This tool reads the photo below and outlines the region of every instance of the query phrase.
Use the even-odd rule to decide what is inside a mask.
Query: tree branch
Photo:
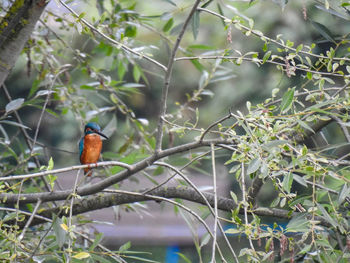
[[[206,200],[199,194],[194,190],[187,187],[163,187],[154,190],[145,195],[138,193],[133,193],[128,191],[114,190],[115,193],[109,193],[102,195],[100,194],[81,199],[75,202],[72,207],[72,215],[76,215],[96,210],[113,206],[139,202],[157,200],[158,197],[165,198],[178,198],[200,204],[206,205],[206,201],[214,208],[214,194],[204,192],[203,194]],[[249,215],[253,213],[259,216],[270,216],[282,219],[289,219],[300,214],[300,213],[281,209],[260,207],[253,210],[248,210]],[[44,210],[37,214],[33,220],[31,226],[48,222],[42,218],[51,218],[56,214],[60,213],[60,216],[69,216],[70,212],[69,210],[57,207]],[[223,211],[227,211],[229,212],[237,208],[237,204],[231,199],[217,196],[217,208]],[[332,226],[324,218],[315,216],[315,220],[320,221],[320,224],[328,227]],[[241,207],[239,213],[243,215],[245,210]],[[24,226],[27,220],[24,220],[18,223]],[[25,214],[26,218],[28,219],[29,215]],[[145,190],[139,191],[144,192]]]
[[[241,59],[242,61],[246,61],[255,63],[259,65],[263,65],[263,64],[267,63],[275,65],[280,66],[286,70],[286,63],[284,62],[280,62],[272,60],[274,59],[269,59],[265,61],[262,59],[256,58],[252,58],[240,56],[224,56],[216,55],[214,56],[201,56],[185,57],[181,57],[175,58],[175,61],[192,60],[214,60],[218,59],[235,60]],[[314,74],[318,74],[326,76],[340,77],[344,76],[342,74],[330,72],[325,72],[313,70],[307,68],[295,66],[290,66],[292,67],[296,70],[313,73]]]
[[[214,139],[212,140],[204,140],[181,145],[161,151],[157,156],[153,155],[139,162],[129,166],[126,166],[127,170],[124,170],[113,176],[107,178],[96,183],[96,184],[79,187],[76,192],[79,196],[91,195],[101,191],[112,185],[124,180],[153,164],[156,161],[165,157],[178,153],[205,146],[225,144],[233,144],[232,140]],[[48,201],[63,200],[67,199],[72,193],[72,189],[68,190],[39,193],[17,194],[4,193],[0,194],[0,199],[3,200],[2,204],[15,204],[19,198],[19,204],[30,203],[34,203],[41,199],[43,203]],[[71,167],[37,173],[33,175],[38,176],[80,169],[89,165],[80,165]],[[23,177],[28,178],[32,175],[23,175],[20,177],[13,176],[14,179],[23,179]],[[104,162],[100,163],[97,163],[96,166],[105,166]],[[125,164],[118,162],[114,162],[114,165],[125,165]],[[6,181],[8,177],[0,178],[1,181]],[[90,165],[91,167],[96,165]]]
[[[179,34],[176,41],[171,53],[166,72],[164,82],[164,88],[163,86],[161,101],[159,117],[157,128],[156,141],[155,153],[158,154],[161,150],[162,147],[163,131],[164,120],[166,112],[167,106],[167,100],[170,83],[170,81],[176,54],[186,29],[200,2],[200,0],[196,0],[196,1],[191,10],[185,21]]]

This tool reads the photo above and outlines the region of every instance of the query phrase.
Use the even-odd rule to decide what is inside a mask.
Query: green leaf
[[[309,221],[303,213],[292,218],[288,224],[287,223],[286,230],[288,232],[306,232],[310,231],[310,223]]]
[[[301,44],[297,46],[296,51],[297,53],[301,51],[303,48],[303,44]]]
[[[230,228],[224,231],[226,232],[224,233],[233,235],[241,233],[242,231],[236,228]]]
[[[305,179],[302,177],[296,174],[293,174],[293,179],[298,183],[305,187],[307,187],[307,183]]]
[[[208,1],[201,6],[201,8],[205,8],[214,0],[210,0]]]
[[[311,72],[307,72],[306,75],[309,80],[313,80],[312,79],[313,76]]]
[[[100,242],[101,241],[103,237],[103,233],[97,233],[95,236],[94,242],[92,244],[89,248],[89,251],[93,251]]]
[[[5,124],[6,124],[10,125],[15,126],[26,129],[30,129],[30,128],[20,123],[19,123],[12,121],[5,120],[1,120],[0,123]]]
[[[270,51],[269,51],[265,53],[263,57],[263,65],[270,57],[272,52]]]
[[[19,98],[17,99],[16,99],[8,103],[5,108],[6,112],[6,113],[17,110],[18,109],[19,109],[24,102],[24,98]]]
[[[56,241],[59,247],[62,248],[65,242],[67,234],[65,230],[61,227],[62,221],[60,218],[53,219],[54,225],[53,223],[53,228],[55,235]]]
[[[323,216],[326,220],[327,221],[335,228],[338,226],[339,226],[335,221],[329,214],[323,206],[317,203],[318,204],[316,204],[318,208],[323,215]]]
[[[314,130],[304,121],[299,119],[297,119],[297,123],[303,128],[307,130],[308,130],[314,134],[315,134]]]
[[[238,204],[238,199],[236,194],[232,191],[230,191],[230,194],[235,203]]]
[[[71,257],[78,259],[85,259],[91,256],[90,255],[88,252],[80,252]]]
[[[52,170],[54,166],[54,162],[51,156],[48,163],[48,167],[47,170]]]
[[[266,41],[263,46],[262,50],[265,52],[268,50]]]
[[[218,2],[217,5],[218,11],[221,16],[224,16],[224,14],[221,6]],[[226,23],[224,18],[221,19],[221,20],[224,27],[226,26]]]
[[[206,233],[202,238],[200,243],[200,247],[202,247],[206,245],[207,245],[211,238],[212,237],[208,234],[210,233]]]
[[[139,66],[135,64],[133,68],[133,77],[135,82],[139,82],[141,75],[142,75],[141,70]]]
[[[309,244],[307,245],[298,253],[302,255],[306,253],[311,250],[312,246],[312,244]]]
[[[247,175],[249,175],[257,171],[260,167],[261,163],[261,159],[258,157],[254,159],[249,163],[247,170]]]
[[[333,9],[329,8],[328,9],[321,5],[316,5],[316,9],[317,8],[332,15],[336,16],[345,20],[349,21],[349,18],[346,16],[338,12]]]
[[[172,27],[174,23],[174,19],[172,18],[170,18],[165,24],[163,27],[163,32],[168,32]]]
[[[176,5],[173,1],[169,0],[161,0],[168,3],[174,6],[176,6]]]
[[[192,26],[192,31],[194,39],[197,39],[198,34],[199,30],[200,20],[199,11],[197,11],[193,14],[191,26]]]
[[[270,148],[273,148],[281,146],[286,144],[289,143],[287,140],[275,140],[265,143],[261,146],[264,150],[269,151],[273,150]]]
[[[180,32],[181,28],[182,28],[184,23],[181,23],[177,25],[171,29],[170,34],[173,35],[174,35]]]
[[[338,199],[339,204],[342,204],[345,199],[345,198],[350,196],[350,188],[347,188],[347,184],[344,184],[342,188],[342,189],[339,194]]]
[[[37,79],[35,79],[32,84],[32,86],[29,92],[28,98],[32,97],[36,92],[40,86],[41,80]]]
[[[332,38],[332,34],[328,28],[321,24],[317,22],[310,20],[312,24],[315,28],[324,38],[333,43],[335,43],[335,41],[333,37]]]
[[[280,108],[281,108],[281,112],[284,113],[288,111],[292,105],[292,104],[294,97],[295,87],[293,87],[293,88],[287,91],[283,96]]]
[[[197,70],[201,72],[205,70],[205,67],[197,60],[191,60],[191,62],[195,67]]]
[[[126,67],[125,67],[123,62],[121,59],[118,64],[118,69],[117,67],[119,80],[123,80],[123,78],[126,72]]]
[[[291,186],[292,186],[293,179],[293,175],[294,174],[290,173],[286,176],[284,176],[282,184],[282,188],[288,193],[290,193]]]
[[[137,29],[136,26],[134,26],[128,25],[125,29],[125,33],[124,33],[126,37],[135,37],[137,33]]]
[[[127,242],[121,246],[120,245],[119,252],[123,252],[126,251],[131,248],[131,242],[129,241]]]
[[[113,115],[112,119],[111,119],[102,131],[102,133],[106,135],[107,137],[111,137],[116,130],[117,128],[117,119],[115,115]]]
[[[186,263],[192,263],[190,259],[187,258],[184,254],[177,252],[176,254],[180,256]]]

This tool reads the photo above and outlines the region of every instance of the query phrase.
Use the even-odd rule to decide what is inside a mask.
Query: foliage
[[[153,1],[151,6],[148,1],[67,1],[59,0],[56,8],[47,7],[26,45],[13,72],[2,87],[4,94],[0,119],[0,170],[2,175],[0,179],[2,207],[0,259],[41,262],[132,262],[136,261],[153,262],[146,254],[133,251],[128,240],[115,252],[101,245],[101,233],[93,239],[86,234],[89,222],[78,214],[116,205],[137,212],[141,209],[137,202],[154,200],[172,204],[190,228],[199,261],[239,262],[288,261],[306,260],[324,262],[347,262],[350,255],[349,212],[350,199],[349,126],[349,86],[350,66],[348,33],[343,26],[349,23],[349,4],[344,1],[305,1],[301,4],[278,0],[279,6],[266,1]],[[60,191],[57,179],[59,172],[78,171],[84,166],[70,166],[73,158],[59,156],[62,134],[67,142],[77,136],[72,127],[82,127],[88,120],[105,124],[103,132],[110,137],[103,154],[102,169],[95,169],[95,173],[104,175],[98,183],[81,185],[77,175],[72,189]],[[231,190],[231,199],[220,196],[216,189],[217,167],[224,157],[230,181],[239,186]],[[138,192],[125,191],[121,184],[135,174],[144,175],[156,186],[145,191],[141,184]],[[213,177],[212,191],[201,191],[184,172],[195,170]],[[299,18],[295,23],[301,31],[285,36],[278,33],[278,23],[285,23],[296,11]],[[18,71],[28,73],[29,81],[16,93]],[[232,234],[248,239],[247,247],[239,248],[229,238]],[[156,176],[165,173],[178,187],[168,188]],[[195,224],[202,224],[208,232],[205,236],[198,236]],[[214,218],[214,225],[210,228],[205,220],[208,216]],[[265,189],[273,194],[270,200],[261,194]],[[196,209],[190,208],[184,199],[198,204]],[[5,1],[2,7],[6,12],[13,3]],[[192,262],[187,255],[179,253],[184,262]],[[200,204],[206,206],[204,214],[197,211]],[[204,245],[211,251],[207,259],[204,255]],[[218,214],[218,210],[227,211],[225,218]],[[288,223],[285,228],[279,223],[282,219]],[[230,223],[225,231],[223,223]],[[59,123],[60,129],[51,129]],[[58,163],[65,168],[56,169]],[[319,15],[325,19],[316,21]],[[278,12],[269,18],[269,13]]]

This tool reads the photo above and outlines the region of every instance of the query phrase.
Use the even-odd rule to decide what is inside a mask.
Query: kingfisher
[[[98,159],[99,159],[102,147],[102,143],[101,136],[107,139],[109,138],[101,132],[101,128],[100,127],[97,123],[94,122],[90,122],[85,125],[84,131],[84,135],[79,142],[80,163],[83,164],[88,164],[97,163]],[[92,173],[91,168],[87,167],[89,168],[84,168],[84,174],[90,177]]]

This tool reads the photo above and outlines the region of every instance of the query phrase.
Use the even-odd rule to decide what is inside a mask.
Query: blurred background
[[[150,148],[156,126],[163,83],[163,72],[153,64],[125,54],[119,49],[84,32],[74,20],[68,10],[55,1],[50,2],[45,14],[6,83],[13,99],[26,98],[28,104],[19,112],[31,136],[35,132],[45,96],[41,96],[38,91],[47,89],[55,73],[54,68],[67,68],[53,87],[54,91],[40,126],[37,148],[40,160],[45,164],[52,156],[56,168],[78,164],[78,141],[81,137],[84,124],[89,121],[97,121],[110,138],[103,144],[103,158],[131,162],[140,157],[131,154],[137,150],[137,145],[146,141]],[[247,100],[253,105],[263,102],[271,96],[273,90],[281,96],[287,89],[295,86],[299,88],[306,76],[302,71],[288,77],[271,64],[258,65],[244,61],[239,65],[231,61],[212,60],[180,60],[175,63],[168,100],[168,118],[174,123],[168,127],[165,144],[169,146],[192,140],[201,133],[194,131],[187,132],[173,124],[192,128],[205,128],[231,111],[246,112]],[[194,231],[179,212],[174,215],[174,208],[166,204],[146,203],[100,210],[82,216],[93,221],[88,232],[104,232],[104,242],[109,248],[117,249],[127,241],[131,241],[133,250],[153,252],[161,262],[183,262],[173,253],[179,251],[196,262],[197,258],[193,243],[193,231],[201,239],[205,230],[193,223]],[[193,1],[92,1],[69,1],[69,6],[79,14],[84,13],[84,18],[127,45],[148,54],[165,65],[168,61],[169,53],[179,31],[179,27],[188,13]],[[325,10],[323,2],[299,0],[291,1],[223,1],[211,2],[207,8],[232,19],[238,15],[244,22],[254,19],[254,28],[274,39],[280,38],[294,42],[295,46],[315,44],[314,53],[325,52],[335,44],[327,36],[335,38],[348,33],[348,24],[343,22],[348,18],[347,11],[339,7],[338,1],[329,1],[331,5],[338,7],[338,11]],[[220,18],[201,11],[198,32],[188,29],[182,42],[177,57],[222,55],[228,52],[234,57],[252,51],[259,53],[259,58],[264,55],[264,42],[257,37],[245,35],[233,25],[225,26]],[[224,196],[229,196],[232,189],[236,190],[234,178],[223,164],[230,158],[231,153],[222,151],[217,157],[220,180],[220,193]],[[198,187],[211,187],[210,164],[204,161],[186,171]],[[134,190],[154,186],[147,176],[140,175],[117,187],[123,189]],[[259,202],[268,204],[276,196],[271,185],[264,188],[259,197]],[[70,188],[76,173],[59,175],[59,184],[63,189]],[[151,177],[158,182],[164,181],[164,172],[155,171]],[[2,93],[0,99],[0,109],[4,109],[8,101]],[[330,137],[335,140],[340,131],[330,127]],[[2,1],[2,14],[9,6],[12,1]],[[171,161],[180,166],[186,162],[179,158]],[[6,127],[9,134],[17,132],[15,127]],[[118,172],[114,170],[105,172],[111,174]],[[246,242],[243,237],[236,242]],[[100,176],[107,176],[101,171]],[[271,45],[270,50],[277,49]]]

